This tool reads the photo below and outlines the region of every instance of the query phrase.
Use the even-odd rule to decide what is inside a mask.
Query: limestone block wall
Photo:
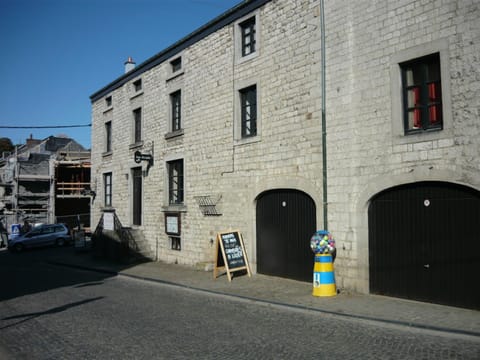
[[[94,224],[99,220],[103,203],[103,174],[111,171],[113,176],[113,196],[112,205],[124,225],[132,224],[131,183],[131,169],[138,166],[133,160],[133,152],[153,153],[154,165],[146,172],[146,164],[141,165],[145,171],[143,179],[143,216],[141,229],[161,261],[193,264],[212,261],[214,257],[216,232],[237,228],[243,233],[251,265],[255,270],[255,199],[262,191],[278,188],[294,188],[307,192],[317,203],[317,218],[321,220],[321,145],[319,85],[320,81],[320,57],[319,8],[318,1],[272,1],[193,44],[176,55],[182,57],[182,71],[171,75],[170,62],[166,61],[141,74],[143,90],[137,94],[133,90],[133,79],[108,95],[112,97],[112,107],[107,109],[104,98],[92,103],[93,120],[92,139],[92,177],[96,183],[97,198],[93,210]],[[176,208],[168,206],[166,161],[183,158],[185,177],[185,206],[181,208],[181,251],[171,250],[164,226],[164,212]],[[239,90],[256,83],[259,121],[258,135],[246,141],[239,138]],[[257,50],[255,55],[247,60],[240,59],[236,42],[239,22],[251,16],[257,16]],[[170,115],[169,94],[181,89],[183,135],[168,137]],[[132,146],[132,110],[142,106],[143,122],[142,144]],[[219,200],[217,207],[222,216],[203,216],[195,197],[207,195]],[[104,121],[112,121],[113,140],[111,153],[105,154]]]
[[[358,1],[354,7],[346,0],[325,3],[327,73],[328,175],[329,227],[335,234],[340,247],[336,264],[337,274],[341,286],[368,291],[368,203],[373,195],[392,186],[424,180],[449,181],[480,189],[479,139],[480,71],[479,55],[480,51],[480,4],[476,1],[438,1],[434,0],[410,1]],[[399,62],[440,51],[444,118],[444,130],[416,135],[405,135],[402,128]]]
[[[214,260],[214,236],[221,230],[238,229],[243,233],[249,258],[254,270],[256,265],[255,200],[265,190],[287,188],[304,191],[315,200],[318,229],[322,227],[321,41],[319,0],[273,0],[190,45],[163,62],[145,71],[111,92],[112,106],[106,106],[105,98],[97,99],[92,105],[92,177],[97,195],[94,205],[92,225],[98,221],[103,203],[103,174],[110,171],[113,176],[113,206],[124,225],[132,225],[132,169],[139,166],[133,159],[133,152],[152,153],[155,163],[149,170],[144,162],[142,224],[140,228],[160,260],[193,265]],[[373,195],[396,185],[429,180],[453,182],[480,189],[479,130],[480,84],[480,6],[477,1],[412,0],[358,1],[325,1],[326,92],[328,200],[328,227],[337,241],[336,280],[339,287],[368,292],[368,204]],[[440,53],[444,125],[442,130],[405,136],[403,129],[399,63],[433,53]],[[185,199],[181,211],[181,251],[171,250],[164,226],[164,211],[176,210],[168,205],[167,161],[184,159]],[[258,135],[246,141],[239,136],[239,90],[253,84],[257,85]],[[257,52],[245,60],[239,56],[238,23],[254,15],[257,21]],[[178,90],[182,93],[182,134],[171,135],[169,94]],[[203,216],[196,197],[206,195],[219,200],[217,207],[222,216]],[[133,144],[132,111],[142,106],[142,143]],[[105,124],[112,122],[112,151],[105,154]],[[182,70],[172,75],[170,61],[178,56],[182,57]],[[134,92],[133,82],[141,77],[143,90]]]

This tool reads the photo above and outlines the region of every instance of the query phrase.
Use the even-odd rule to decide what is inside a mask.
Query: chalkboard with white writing
[[[232,231],[228,232],[217,233],[217,247],[214,271],[214,278],[216,278],[218,270],[222,268],[226,268],[227,275],[230,282],[231,280],[231,272],[242,270],[247,270],[248,275],[250,276],[250,271],[246,255],[242,236],[239,231]]]

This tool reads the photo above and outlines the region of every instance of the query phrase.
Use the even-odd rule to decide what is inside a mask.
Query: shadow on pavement
[[[21,323],[26,322],[39,317],[43,316],[57,313],[62,312],[71,308],[95,301],[105,298],[102,296],[71,303],[56,307],[43,311],[17,315],[3,318],[2,321],[8,320],[23,319],[15,323],[10,324],[0,328],[2,330],[10,327],[15,326]]]
[[[54,247],[28,250],[21,253],[13,253],[4,249],[0,249],[0,302],[31,294],[42,292],[61,287],[72,286],[84,287],[101,285],[105,279],[115,276],[119,272],[137,264],[120,264],[101,259],[95,259],[91,252],[81,253],[76,253],[73,247],[58,248]],[[73,262],[86,263],[101,270],[103,265],[108,265],[105,271],[77,271],[83,267],[71,267],[69,271],[64,267],[55,265],[71,263],[73,258]],[[84,270],[89,269],[84,266]]]

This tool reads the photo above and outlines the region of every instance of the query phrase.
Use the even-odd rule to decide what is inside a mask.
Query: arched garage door
[[[264,274],[294,279],[304,281],[312,281],[314,255],[310,248],[310,239],[316,228],[316,210],[314,202],[311,197],[304,193],[296,190],[284,189],[268,191],[261,194],[257,200],[256,222],[257,230],[257,271]]]
[[[369,209],[369,245],[370,291],[374,293],[463,307],[480,308],[480,288],[477,283],[480,266],[480,193],[464,186],[441,182],[422,182],[400,186],[384,191],[372,199]]]

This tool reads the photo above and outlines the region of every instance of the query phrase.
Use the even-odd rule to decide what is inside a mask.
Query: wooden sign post
[[[242,236],[239,231],[230,231],[228,232],[218,233],[216,243],[216,256],[213,275],[215,280],[218,276],[218,272],[225,269],[230,282],[234,271],[246,270],[250,278],[251,274],[249,266]]]

